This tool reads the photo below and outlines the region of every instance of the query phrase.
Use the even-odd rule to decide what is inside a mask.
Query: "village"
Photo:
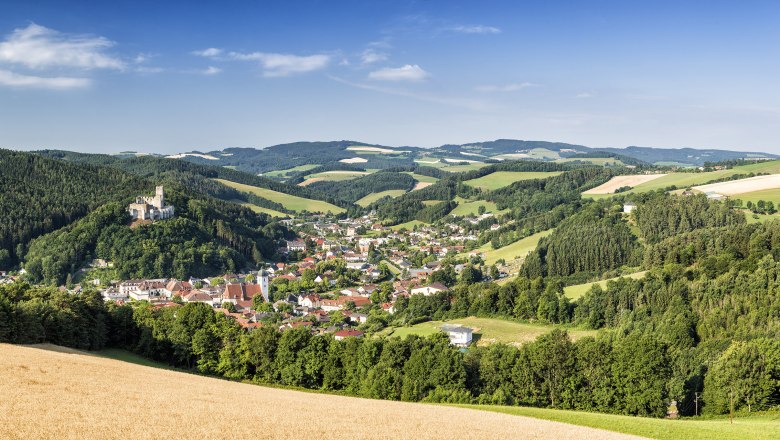
[[[97,278],[90,279],[91,270],[111,269],[112,263],[97,259],[91,263],[82,282],[97,287],[105,300],[120,303],[146,301],[156,308],[175,307],[188,303],[204,303],[230,318],[247,331],[263,326],[274,325],[281,331],[301,327],[308,328],[314,334],[332,334],[338,340],[349,337],[362,337],[368,331],[379,329],[372,322],[387,322],[394,312],[398,300],[406,301],[413,295],[429,296],[448,291],[447,286],[432,279],[446,257],[461,256],[466,262],[452,265],[458,275],[470,261],[479,261],[480,251],[467,251],[473,248],[478,236],[460,224],[449,224],[441,228],[422,225],[395,230],[381,225],[372,213],[355,219],[338,219],[331,216],[317,215],[283,220],[287,227],[296,232],[298,238],[284,242],[278,253],[285,261],[269,262],[264,267],[240,273],[231,273],[209,278],[112,280],[108,283]],[[472,328],[456,325],[442,326],[454,345],[467,346],[472,342]],[[465,220],[466,224],[475,224],[493,215],[484,213]]]

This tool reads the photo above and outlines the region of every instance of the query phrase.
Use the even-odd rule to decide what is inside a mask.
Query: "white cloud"
[[[371,72],[369,75],[369,79],[388,81],[421,81],[431,76],[418,65],[410,65],[408,64],[398,68],[386,68]]]
[[[259,61],[264,70],[264,76],[269,77],[282,77],[297,73],[304,73],[325,68],[329,63],[331,59],[330,55],[321,54],[306,56],[301,56],[289,54],[267,53],[260,52],[244,53],[230,52],[228,55],[231,59],[243,61]]]
[[[474,89],[481,92],[512,92],[538,86],[537,84],[528,82],[523,82],[521,83],[515,83],[503,85],[486,85],[478,86]]]
[[[575,97],[579,99],[584,99],[591,98],[595,96],[595,94],[590,92],[581,92],[583,93],[578,93]]]
[[[193,51],[192,54],[195,55],[204,57],[213,58],[221,55],[223,51],[222,50],[222,49],[211,47],[213,48],[208,48],[203,50],[197,51]]]
[[[83,88],[89,86],[91,82],[88,78],[61,77],[44,77],[18,74],[10,71],[0,69],[0,85],[23,88],[65,89]]]
[[[381,53],[371,49],[367,49],[361,53],[361,62],[364,64],[370,64],[378,62],[387,60],[388,58],[387,54]]]
[[[459,25],[461,26],[450,27],[449,30],[460,33],[473,34],[496,34],[501,33],[500,29],[492,26],[476,25]]]
[[[123,69],[125,65],[121,59],[106,53],[106,50],[114,46],[114,42],[102,37],[66,34],[32,23],[26,28],[15,29],[4,41],[0,42],[0,62],[21,65],[33,69],[42,69],[54,67],[62,67],[84,69]]]
[[[212,66],[208,66],[208,68],[200,72],[204,75],[210,76],[215,75],[216,75],[222,72],[222,69],[217,67]]]

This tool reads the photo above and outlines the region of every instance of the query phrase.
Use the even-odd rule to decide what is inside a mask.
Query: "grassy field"
[[[572,300],[576,300],[582,296],[594,285],[598,284],[601,288],[605,288],[608,282],[616,280],[622,277],[616,277],[610,279],[587,283],[577,285],[567,286],[564,289],[565,296]],[[623,276],[634,279],[641,279],[646,275],[647,271],[638,272]]]
[[[768,189],[766,190],[756,191],[745,193],[740,194],[729,197],[732,199],[737,199],[742,201],[742,206],[745,206],[748,201],[749,201],[755,204],[760,200],[768,201],[772,201],[776,206],[780,203],[780,189]]]
[[[289,215],[285,213],[268,208],[261,207],[256,205],[238,200],[234,200],[234,202],[246,207],[257,213],[264,213],[274,217],[280,218],[289,217]]]
[[[649,182],[638,185],[627,193],[644,192],[653,191],[659,189],[663,189],[672,185],[678,188],[686,188],[704,184],[710,181],[718,179],[725,178],[738,174],[759,173],[780,173],[780,161],[775,160],[773,161],[763,161],[752,164],[735,167],[731,169],[708,172],[692,173],[671,173]],[[586,197],[597,198],[603,198],[610,197],[614,194],[602,194],[598,195],[594,194]],[[734,198],[740,198],[738,195]]]
[[[540,232],[498,249],[492,249],[491,243],[487,243],[476,249],[482,252],[482,257],[488,265],[493,265],[498,259],[503,259],[508,263],[513,260],[523,259],[529,253],[535,249],[538,243],[541,238],[549,235],[553,230]]]
[[[374,202],[384,197],[389,196],[394,198],[404,194],[406,192],[403,190],[388,190],[382,192],[376,193],[372,193],[356,201],[356,205],[357,204],[364,207],[369,205]]]
[[[354,171],[329,171],[327,172],[317,173],[305,176],[307,179],[312,178],[317,179],[320,181],[341,181],[350,180],[370,174],[369,172]]]
[[[460,197],[456,197],[455,200],[458,204],[456,208],[451,211],[449,215],[462,216],[474,216],[478,215],[478,210],[480,206],[485,206],[486,212],[496,214],[507,212],[507,210],[498,210],[496,204],[492,202],[481,200],[469,201]]]
[[[320,165],[312,164],[306,164],[308,165],[303,165],[287,169],[271,171],[267,172],[263,174],[264,176],[283,177],[288,174],[301,171],[306,171],[314,168]]]
[[[279,192],[268,189],[251,186],[221,179],[214,179],[227,186],[237,189],[237,190],[251,193],[263,198],[282,204],[286,208],[294,211],[327,212],[340,213],[345,211],[344,209],[323,201],[308,199]]]
[[[509,185],[515,182],[525,180],[545,178],[561,174],[561,172],[522,172],[498,171],[479,178],[466,181],[464,183],[471,186],[487,190],[495,190]]]
[[[760,223],[773,220],[780,220],[780,214],[769,215],[767,214],[755,214],[751,212],[745,211],[744,213],[748,224],[755,223]]]
[[[467,317],[444,322],[440,321],[431,321],[418,324],[408,327],[397,327],[384,332],[384,335],[404,338],[412,334],[425,337],[439,332],[440,325],[446,324],[460,324],[474,329],[474,339],[478,345],[486,345],[498,342],[509,344],[518,345],[533,341],[539,336],[550,332],[557,327],[549,325],[532,324],[492,318]],[[573,340],[586,336],[594,336],[596,331],[587,330],[567,329]]]
[[[410,172],[405,172],[405,174],[408,174],[412,176],[415,180],[419,182],[430,183],[435,183],[439,180],[437,178],[414,173]]]
[[[555,162],[560,163],[580,162],[589,163],[596,165],[607,166],[612,166],[625,165],[621,160],[613,158],[579,158],[575,156],[571,158],[564,158],[555,160]]]
[[[404,228],[408,230],[412,230],[415,226],[421,226],[428,225],[425,223],[417,220],[414,220],[396,225],[390,227],[391,230],[397,231]]]
[[[514,407],[486,405],[454,405],[460,407],[530,417],[573,424],[661,440],[696,440],[700,439],[737,440],[745,439],[766,440],[780,438],[780,413],[775,413],[746,416],[737,416],[731,425],[727,417],[713,418],[698,418],[677,420],[646,418],[586,412],[524,407]]]
[[[248,436],[240,421],[251,421],[251,437],[263,439],[280,438],[348,439],[486,439],[509,438],[521,433],[529,438],[569,439],[586,438],[622,439],[625,435],[591,428],[533,418],[449,406],[375,400],[259,386],[150,367],[118,353],[113,359],[49,345],[31,347],[0,344],[0,369],[5,373],[0,385],[0,439],[172,439],[177,438],[232,439]],[[325,411],[321,417],[301,417],[301,412],[313,408],[338,409]]]

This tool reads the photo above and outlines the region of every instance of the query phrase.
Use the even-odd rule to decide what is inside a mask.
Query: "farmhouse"
[[[135,203],[131,203],[128,208],[128,212],[134,220],[160,220],[174,217],[174,206],[165,204],[164,190],[162,186],[157,186],[155,196],[151,197],[137,197]]]
[[[451,324],[446,324],[441,326],[441,330],[448,334],[451,344],[460,347],[467,347],[472,341],[473,329],[461,325]]]
[[[429,285],[422,287],[413,288],[410,293],[413,295],[417,294],[421,294],[427,296],[433,295],[442,292],[448,291],[447,287],[440,283],[433,283]]]

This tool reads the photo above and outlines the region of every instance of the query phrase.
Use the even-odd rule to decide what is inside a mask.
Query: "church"
[[[135,203],[129,204],[128,212],[134,220],[160,220],[174,217],[174,206],[165,204],[164,190],[162,186],[157,186],[155,196],[151,197],[137,197]]]

